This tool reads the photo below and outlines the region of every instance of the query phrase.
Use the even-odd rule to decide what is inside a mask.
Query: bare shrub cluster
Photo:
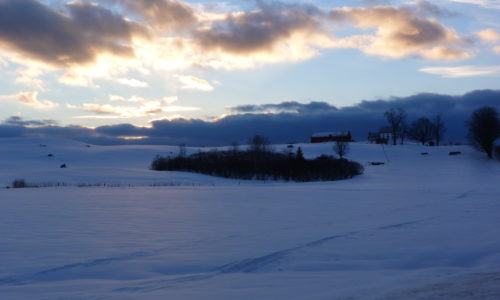
[[[180,156],[176,157],[165,157],[157,156],[153,161],[151,165],[151,170],[166,171],[184,171],[193,172],[222,177],[248,180],[252,179],[265,180],[278,180],[307,182],[308,181],[327,181],[347,179],[363,173],[363,167],[358,163],[344,159],[338,159],[332,156],[328,156],[324,155],[314,159],[305,159],[300,153],[296,154],[292,153],[287,154],[264,151],[248,150],[250,151],[221,151],[201,152],[185,157]]]

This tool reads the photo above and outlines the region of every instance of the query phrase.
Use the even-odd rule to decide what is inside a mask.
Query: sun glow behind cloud
[[[80,106],[69,104],[65,105],[69,109],[78,110],[97,114],[99,118],[108,118],[112,119],[117,118],[138,118],[148,116],[155,116],[164,113],[191,111],[199,110],[199,107],[193,107],[177,105],[170,105],[177,99],[174,97],[165,97],[164,99],[156,100],[147,99],[136,96],[126,99],[120,96],[110,95],[110,101],[114,102],[118,101],[127,103],[127,105],[101,104],[99,103],[85,103]],[[78,118],[94,118],[91,116],[78,116]]]
[[[118,76],[126,74],[129,70],[148,69],[178,70],[196,66],[227,69],[253,68],[257,65],[288,61],[302,61],[318,55],[322,49],[344,48],[357,48],[368,54],[399,58],[411,55],[419,55],[427,59],[443,60],[467,58],[473,54],[466,51],[467,45],[454,30],[446,27],[437,20],[423,15],[419,9],[410,7],[378,6],[362,8],[345,7],[329,10],[324,10],[310,4],[294,4],[258,2],[256,10],[221,13],[202,14],[187,2],[168,0],[157,0],[157,6],[143,1],[118,0],[109,2],[123,5],[126,10],[140,17],[133,21],[102,6],[85,2],[70,2],[65,5],[66,11],[61,13],[34,0],[20,0],[38,14],[55,17],[56,21],[69,27],[59,35],[69,34],[82,35],[82,40],[77,45],[59,44],[49,46],[48,41],[63,38],[51,33],[51,27],[39,37],[41,45],[45,43],[54,51],[42,52],[34,45],[23,43],[9,34],[0,34],[0,41],[16,54],[12,59],[20,63],[26,58],[66,72],[61,78],[62,83],[87,85],[95,78],[114,79],[119,83],[143,88],[148,84],[139,80]],[[374,29],[374,33],[335,38],[334,30],[339,27],[352,26],[361,30]],[[16,10],[16,1],[9,0],[2,5]],[[163,12],[173,11],[179,14],[172,14],[170,18],[160,18]],[[94,26],[82,27],[89,22],[96,22]],[[28,27],[27,31],[37,32],[34,27]],[[10,18],[15,22],[23,21]],[[43,26],[47,24],[33,24]]]
[[[500,53],[499,31],[493,28],[480,28],[475,32],[466,32],[443,22],[450,15],[432,3],[420,0],[397,5],[376,4],[371,6],[320,7],[309,1],[296,3],[269,1],[258,1],[243,8],[231,3],[211,4],[217,9],[209,9],[209,5],[195,4],[180,0],[135,1],[131,0],[63,1],[57,7],[49,5],[50,1],[24,0],[1,0],[0,5],[0,66],[16,65],[14,84],[36,90],[36,92],[16,92],[6,95],[25,106],[40,110],[49,110],[54,108],[71,113],[86,112],[84,116],[71,116],[81,118],[158,118],[170,113],[199,111],[211,103],[195,102],[192,98],[183,105],[183,97],[176,106],[160,95],[152,95],[151,89],[169,95],[184,95],[202,92],[216,94],[227,86],[205,73],[228,72],[254,69],[258,70],[270,65],[302,62],[344,49],[359,51],[367,56],[386,60],[417,59],[428,61],[448,62],[472,59],[480,53],[479,46],[487,47],[489,53]],[[444,66],[420,68],[421,72],[440,75],[449,78],[492,75],[498,73],[495,66],[476,67],[465,65],[461,67]],[[52,90],[82,88],[101,91],[110,88],[109,92],[90,94],[87,100],[62,99],[61,92],[57,102],[45,94]],[[460,0],[484,6],[490,6],[495,2],[475,0]],[[101,94],[121,94],[108,99]],[[26,20],[28,14],[39,16],[33,20]]]

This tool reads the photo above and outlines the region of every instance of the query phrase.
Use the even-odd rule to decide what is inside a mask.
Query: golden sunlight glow
[[[148,138],[147,136],[117,136],[117,138],[118,138],[126,140],[140,140]]]

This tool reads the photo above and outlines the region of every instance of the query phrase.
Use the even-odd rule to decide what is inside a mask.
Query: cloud
[[[387,109],[398,107],[405,109],[411,121],[423,116],[430,117],[443,111],[447,130],[445,139],[453,141],[461,141],[465,140],[466,130],[465,123],[474,109],[485,105],[498,106],[499,91],[484,90],[471,92],[461,96],[453,96],[428,93],[399,98],[393,98],[388,100],[364,101],[349,107],[337,108],[327,103],[319,102],[302,104],[290,101],[276,104],[267,104],[260,106],[254,106],[240,107],[240,112],[256,109],[256,113],[241,113],[228,115],[213,122],[191,119],[157,120],[151,123],[151,127],[138,127],[127,124],[105,126],[96,128],[97,132],[113,137],[124,136],[148,136],[140,143],[164,143],[173,144],[186,143],[193,146],[200,146],[227,145],[234,141],[244,144],[249,137],[259,133],[268,137],[275,143],[285,143],[293,141],[308,141],[311,134],[318,131],[351,130],[356,140],[365,140],[369,131],[373,131],[386,124],[384,113]],[[284,112],[272,114],[257,112],[270,107],[289,108],[303,108],[301,112]],[[236,112],[233,107],[232,112]]]
[[[52,109],[58,107],[58,104],[48,100],[39,100],[38,97],[38,92],[34,91],[32,92],[20,92],[16,94],[12,95],[0,95],[0,99],[14,99],[21,103],[25,105],[30,106],[36,109],[47,110]]]
[[[137,96],[132,96],[128,98],[123,97],[118,95],[110,95],[108,96],[110,101],[120,101],[134,103],[143,103],[143,104],[151,102],[158,102],[158,100],[150,100]],[[161,99],[160,102],[164,104],[171,104],[179,100],[177,96],[168,96]]]
[[[423,16],[416,10],[409,7],[375,6],[377,7],[359,8],[345,7],[331,10],[330,18],[340,24],[351,24],[363,30],[375,29],[375,35],[358,35],[346,37],[343,43],[349,47],[359,48],[367,54],[383,56],[393,58],[401,58],[409,56],[417,56],[433,60],[449,60],[469,58],[473,55],[468,51],[464,50],[468,44],[466,40],[462,38],[452,29],[446,27],[437,20]]]
[[[14,126],[36,127],[45,126],[53,126],[58,124],[55,120],[23,120],[22,117],[18,116],[11,116],[3,122],[3,125]]]
[[[489,43],[496,42],[500,41],[500,32],[497,31],[493,29],[489,28],[478,32],[475,34],[484,42]]]
[[[500,90],[480,90],[457,96],[427,93],[410,96],[371,101],[364,101],[348,107],[337,108],[331,104],[320,102],[302,103],[291,101],[276,104],[252,105],[229,109],[233,113],[212,121],[207,121],[196,119],[168,118],[152,121],[148,127],[142,127],[129,124],[122,124],[102,126],[92,129],[75,126],[43,126],[32,128],[4,123],[0,125],[0,136],[19,136],[38,135],[71,138],[91,143],[104,144],[164,144],[177,145],[183,142],[190,146],[206,146],[227,145],[233,142],[245,143],[249,137],[259,133],[269,137],[273,143],[307,142],[313,132],[350,130],[356,140],[366,140],[369,131],[373,131],[387,124],[383,113],[390,108],[403,108],[407,113],[409,122],[423,116],[431,117],[442,111],[446,127],[445,141],[464,141],[466,134],[465,122],[474,110],[483,106],[499,107]],[[270,108],[291,110],[269,114],[261,111]],[[139,137],[146,137],[140,140],[124,140],[125,137]]]
[[[224,19],[213,22],[208,28],[199,28],[195,33],[195,38],[203,49],[220,51],[238,55],[243,55],[258,52],[271,52],[278,43],[282,43],[292,39],[296,35],[313,35],[319,32],[321,27],[321,18],[322,14],[320,10],[312,5],[294,4],[287,4],[279,2],[268,3],[263,1],[257,1],[258,9],[248,12],[229,13]]]
[[[417,13],[420,15],[428,16],[441,17],[453,17],[457,16],[457,13],[448,10],[433,4],[430,2],[423,0],[416,0],[416,5]]]
[[[186,29],[194,25],[198,21],[193,8],[186,2],[175,0],[144,0],[140,1],[134,0],[108,0],[111,2],[116,2],[120,3],[129,11],[143,18],[155,27],[164,30]]]
[[[500,65],[494,66],[484,66],[464,65],[466,66],[446,67],[427,67],[419,69],[419,71],[426,73],[437,75],[447,78],[461,78],[465,77],[486,76],[491,75],[500,74]]]
[[[14,116],[9,118],[0,124],[0,137],[26,137],[33,136],[59,138],[80,140],[97,143],[110,144],[110,143],[117,144],[121,142],[120,139],[109,137],[105,137],[96,133],[93,129],[80,126],[60,126],[51,120],[25,120],[18,116]]]
[[[249,11],[228,13],[223,17],[197,27],[192,38],[182,40],[183,49],[189,49],[196,53],[205,53],[195,64],[217,68],[251,68],[263,63],[271,63],[289,61],[302,61],[320,55],[322,50],[344,48],[358,49],[367,54],[397,59],[411,56],[415,56],[431,60],[454,60],[471,58],[474,54],[470,40],[461,36],[453,29],[445,26],[434,17],[452,16],[453,14],[426,1],[418,0],[415,5],[398,7],[386,5],[362,8],[346,7],[326,10],[310,4],[294,4],[278,2],[257,1],[256,9]],[[345,29],[351,29],[350,34],[342,37],[334,34]],[[361,31],[361,35],[353,32],[352,27]],[[192,57],[198,57],[195,53]]]
[[[44,84],[42,80],[38,78],[45,73],[42,69],[33,67],[27,67],[29,68],[24,68],[20,69],[15,72],[18,76],[15,80],[15,83],[27,85],[31,87],[33,87],[39,90],[44,90]]]
[[[491,44],[492,43],[496,43],[500,42],[500,32],[496,30],[490,28],[477,32],[476,33],[476,34],[483,43],[487,43]],[[492,51],[497,54],[500,54],[500,45],[497,45],[493,46]]]
[[[188,89],[204,91],[211,91],[215,88],[207,81],[190,75],[174,75],[174,76],[181,84],[181,88],[184,89]]]
[[[500,3],[496,0],[449,0],[453,2],[454,2],[470,4],[475,5],[477,5],[485,8],[500,9]]]
[[[7,53],[7,59],[30,68],[37,68],[46,73],[30,76],[19,76],[18,83],[34,83],[41,89],[41,75],[57,72],[59,82],[66,85],[99,88],[101,79],[137,88],[149,86],[147,80],[134,79],[132,74],[156,74],[160,72],[183,73],[194,67],[230,70],[255,68],[262,65],[286,62],[299,62],[318,56],[327,51],[346,48],[359,50],[367,54],[396,59],[408,57],[419,57],[431,60],[452,60],[469,58],[474,55],[473,43],[450,27],[443,25],[437,18],[449,15],[446,11],[436,5],[420,0],[404,6],[381,5],[366,7],[348,7],[328,9],[314,5],[311,1],[302,4],[274,1],[251,1],[245,8],[223,5],[225,11],[207,9],[211,5],[193,4],[180,0],[97,0],[97,3],[85,1],[0,0],[0,48]],[[207,91],[214,90],[215,83],[191,76],[179,75],[180,88]],[[56,8],[47,3],[60,3]]]
[[[453,29],[445,26],[435,18],[450,15],[446,11],[429,2],[419,0],[405,6],[376,5],[364,8],[350,7],[327,9],[309,3],[297,4],[275,1],[256,1],[251,3],[246,10],[230,5],[223,5],[225,12],[209,10],[210,5],[193,5],[181,0],[99,0],[95,3],[84,1],[63,1],[57,9],[48,5],[53,1],[29,0],[0,0],[0,47],[8,52],[8,59],[27,66],[44,67],[46,72],[63,71],[59,78],[59,83],[97,88],[96,79],[108,80],[135,87],[145,87],[147,83],[130,77],[131,70],[144,73],[166,70],[175,71],[196,67],[233,70],[253,68],[260,65],[284,62],[299,62],[321,55],[323,51],[344,48],[358,49],[367,54],[397,59],[412,56],[433,60],[449,60],[469,58],[473,56],[470,41],[462,37]],[[208,91],[212,84],[184,84],[184,88],[197,88]],[[193,76],[190,83],[197,81]]]
[[[59,77],[58,81],[61,83],[72,86],[81,86],[94,88],[98,88],[99,86],[95,84],[93,80],[89,76],[85,76],[79,73],[70,71],[69,72],[65,72],[62,76]]]
[[[117,81],[115,82],[132,87],[136,87],[141,88],[148,87],[149,85],[148,83],[135,79],[123,78],[119,78],[115,80]]]
[[[336,111],[339,109],[325,102],[311,102],[307,104],[300,103],[296,101],[286,101],[278,104],[249,105],[241,105],[227,108],[233,113],[257,113],[255,112],[264,113],[293,112],[296,113],[309,113],[320,112],[322,113],[332,111]]]
[[[94,3],[74,1],[66,3],[63,11],[57,11],[36,0],[1,0],[0,5],[0,45],[11,52],[15,56],[19,55],[18,60],[29,59],[60,68],[64,68],[74,65],[83,65],[94,62],[102,54],[125,57],[133,57],[134,50],[130,43],[134,37],[147,37],[147,32],[144,27]]]
[[[174,106],[170,105],[172,98],[170,97],[160,100],[150,100],[135,96],[127,99],[114,95],[110,97],[111,101],[122,101],[130,103],[134,103],[136,104],[127,106],[121,105],[102,104],[94,103],[85,103],[81,106],[77,106],[68,104],[66,108],[80,110],[97,114],[98,115],[82,116],[78,118],[135,118],[149,116],[154,116],[158,114],[185,111],[191,111],[200,109],[196,107],[180,106]]]
[[[0,56],[0,67],[4,67],[8,66],[9,63],[6,61],[8,60],[6,60]]]

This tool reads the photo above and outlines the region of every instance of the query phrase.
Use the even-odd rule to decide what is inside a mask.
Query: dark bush
[[[12,188],[26,188],[27,186],[27,184],[24,179],[17,179],[13,180],[12,184]]]
[[[490,159],[493,158],[494,144],[495,140],[500,136],[500,119],[498,111],[493,107],[489,107],[482,107],[474,111],[470,119],[467,123],[469,130],[468,139],[474,147],[480,151],[485,152]]]
[[[331,156],[324,155],[312,160],[297,157],[296,155],[289,155],[280,153],[257,151],[214,151],[212,152],[202,152],[194,154],[188,157],[173,157],[175,158],[157,156],[153,161],[151,165],[151,169],[161,171],[187,171],[228,178],[245,179],[300,181],[304,182],[309,181],[327,181],[351,178],[355,176],[363,173],[363,167],[358,163],[344,159],[337,159]]]

